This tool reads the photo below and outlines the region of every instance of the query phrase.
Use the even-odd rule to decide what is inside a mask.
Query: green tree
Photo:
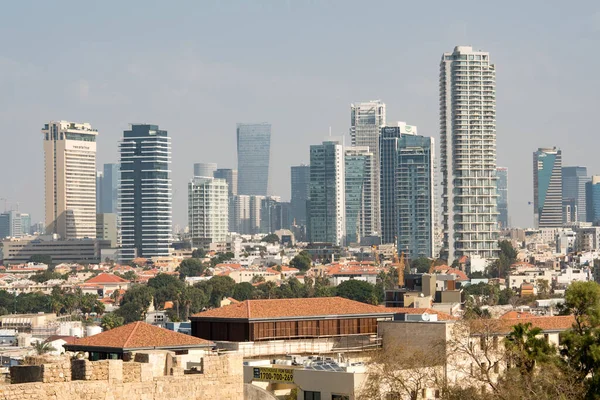
[[[48,265],[48,269],[49,271],[53,271],[54,267],[53,260],[52,262],[52,257],[49,255],[32,255],[29,260],[29,262]]]
[[[254,286],[250,283],[246,282],[243,282],[235,285],[232,297],[239,301],[243,301],[248,299],[252,299],[253,294],[255,290]]]
[[[206,267],[199,258],[190,258],[182,261],[179,266],[178,270],[180,274],[180,279],[184,281],[186,277],[202,276],[205,271]]]
[[[208,281],[208,285],[211,287],[211,291],[209,299],[209,305],[213,307],[219,307],[221,300],[225,297],[231,297],[233,293],[236,283],[231,277],[225,276],[214,276]]]
[[[312,263],[312,259],[310,255],[307,251],[302,251],[294,257],[290,262],[290,266],[294,267],[303,272],[306,271],[311,268]]]
[[[254,275],[251,280],[252,285],[253,284],[258,283],[264,283],[265,281],[265,277],[261,275]]]
[[[165,302],[177,300],[181,293],[185,287],[185,283],[174,276],[162,273],[148,280],[148,287],[153,288],[154,290],[154,303],[157,309],[163,306]]]
[[[128,323],[142,320],[149,307],[153,300],[155,292],[155,288],[145,285],[134,285],[125,293],[122,300],[119,308],[114,313],[119,316],[123,317],[125,323]]]
[[[272,244],[279,243],[280,241],[279,236],[273,233],[270,233],[261,239],[261,242],[272,243]]]
[[[412,269],[416,269],[418,274],[419,273],[427,273],[429,270],[431,266],[432,262],[431,260],[425,257],[420,257],[413,260],[410,265]]]
[[[42,272],[41,272],[31,276],[28,278],[31,280],[39,283],[46,282],[49,280],[55,279],[59,279],[63,280],[66,279],[65,276],[59,273],[47,270]]]
[[[351,279],[343,282],[337,286],[336,291],[338,296],[353,300],[372,304],[377,297],[375,290],[375,286],[370,283],[363,281],[355,280]]]
[[[107,313],[105,314],[104,314],[101,320],[101,326],[105,331],[108,330],[121,326],[124,324],[125,319],[117,314],[113,313]]]
[[[555,350],[543,337],[539,337],[542,333],[542,329],[537,327],[534,328],[530,322],[524,324],[520,323],[514,326],[512,330],[505,340],[505,347],[508,352],[509,359],[519,369],[521,373],[531,376],[538,361],[545,361],[551,354],[555,354]]]
[[[192,251],[192,258],[201,259],[202,259],[206,257],[206,253],[204,249],[200,248],[199,248]]]
[[[512,299],[516,297],[516,293],[510,288],[504,288],[506,289],[502,289],[499,293],[498,302],[499,305],[506,305],[510,304],[511,300]]]
[[[212,267],[214,267],[219,264],[232,259],[236,256],[231,252],[227,252],[225,253],[219,253],[213,257],[210,261]]]

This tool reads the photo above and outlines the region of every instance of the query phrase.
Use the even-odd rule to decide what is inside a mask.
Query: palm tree
[[[33,347],[37,355],[42,355],[58,350],[54,347],[50,344],[50,343],[38,341],[34,343]]]
[[[537,327],[533,328],[531,323],[529,322],[524,324],[520,323],[514,326],[512,332],[506,337],[505,342],[506,349],[509,353],[509,357],[514,363],[516,367],[520,369],[522,373],[529,375],[533,372],[537,361],[541,360],[554,351],[553,347],[543,338],[537,337],[543,333],[542,329]]]

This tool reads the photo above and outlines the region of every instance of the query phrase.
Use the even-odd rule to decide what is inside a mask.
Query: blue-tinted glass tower
[[[562,203],[562,155],[561,150],[555,148],[541,148],[533,154],[534,186],[534,222],[536,228],[556,228],[561,227],[563,222]]]
[[[291,210],[292,218],[295,219],[297,225],[306,225],[306,211],[309,192],[310,166],[305,165],[291,166]]]
[[[248,124],[238,123],[237,128],[238,177],[238,194],[245,195],[257,195],[266,196],[268,192],[269,178],[270,149],[271,127],[270,123]]]
[[[586,167],[578,166],[568,166],[562,168],[562,181],[563,203],[574,204],[576,208],[576,221],[585,222],[587,218],[586,213],[586,184],[589,180]]]
[[[592,176],[590,181],[586,182],[586,200],[587,222],[590,222],[597,226],[600,222],[600,176]]]
[[[108,164],[104,164],[101,184],[101,188],[98,209],[99,207],[99,213],[117,213],[118,205],[118,191],[120,170],[119,169],[119,164],[115,163]]]

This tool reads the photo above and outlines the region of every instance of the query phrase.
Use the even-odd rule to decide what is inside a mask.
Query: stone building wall
[[[240,355],[210,355],[203,358],[203,373],[195,374],[185,374],[175,360],[171,369],[174,374],[156,377],[152,373],[152,366],[148,364],[115,360],[92,362],[85,360],[74,360],[72,366],[74,377],[87,376],[91,378],[106,377],[106,380],[78,380],[43,383],[38,382],[4,385],[0,385],[0,400],[78,400],[83,399],[106,400],[186,400],[190,399],[201,400],[243,400],[243,361]],[[44,369],[49,375],[43,379],[51,381],[62,374],[59,368]]]

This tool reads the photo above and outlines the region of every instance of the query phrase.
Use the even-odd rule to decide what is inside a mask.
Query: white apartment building
[[[210,177],[196,177],[188,183],[188,220],[190,233],[193,247],[202,246],[201,241],[205,244],[216,242],[225,242],[228,234],[228,187],[227,182],[223,179],[218,179]]]
[[[96,137],[98,133],[89,123],[79,123],[64,121],[53,121],[44,125],[42,132],[44,143],[45,181],[45,218],[46,234],[58,234],[64,239],[96,238]]]
[[[373,192],[374,192],[372,209],[373,227],[373,231],[367,234],[377,233],[381,234],[380,197],[379,198],[380,186],[380,161],[379,144],[381,128],[386,125],[386,105],[380,100],[373,100],[371,101],[351,104],[351,122],[350,133],[352,146],[367,146],[373,154],[373,174],[374,178],[373,185]]]
[[[477,51],[468,46],[456,46],[453,52],[443,54],[440,64],[440,113],[441,165],[443,196],[442,204],[443,212],[444,248],[449,263],[463,255],[479,255],[484,258],[497,258],[498,222],[496,179],[496,125],[495,66],[490,63],[489,52]]]

